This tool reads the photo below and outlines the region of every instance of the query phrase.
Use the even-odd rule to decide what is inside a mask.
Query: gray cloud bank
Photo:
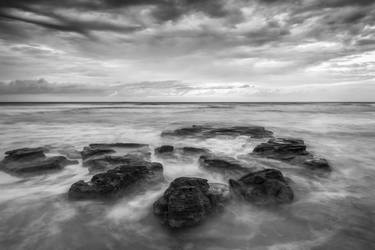
[[[140,82],[127,84],[102,85],[63,83],[52,83],[40,78],[39,80],[17,80],[6,83],[0,81],[0,101],[112,101],[199,101],[203,102],[222,101],[234,102],[261,101],[268,100],[286,102],[291,100],[296,101],[373,101],[373,94],[375,90],[375,85],[370,82],[337,84],[325,85],[327,84],[279,88],[258,86],[253,84],[232,83],[224,85],[220,84],[200,85],[175,81]],[[365,93],[361,90],[365,89]]]

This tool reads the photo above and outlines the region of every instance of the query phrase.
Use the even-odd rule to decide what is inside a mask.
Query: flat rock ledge
[[[273,137],[273,132],[265,129],[264,127],[258,126],[244,126],[222,127],[213,127],[209,126],[193,125],[194,126],[181,128],[171,131],[166,131],[162,132],[161,136],[166,136],[189,137],[198,137],[209,138],[217,136],[249,136],[252,138],[269,138]]]
[[[302,139],[288,138],[273,138],[264,143],[262,143],[254,148],[252,155],[254,155],[284,161],[294,165],[299,165],[314,170],[319,170],[330,171],[331,167],[326,159],[317,157],[312,154],[306,150],[307,147]]]
[[[244,176],[237,180],[230,179],[229,182],[230,189],[233,196],[240,198],[257,205],[284,204],[291,203],[294,198],[294,194],[292,188],[288,184],[286,180],[280,171],[275,169],[266,169],[256,172],[250,173]]]
[[[69,160],[63,156],[58,156],[46,157],[45,153],[47,149],[40,147],[36,148],[22,148],[9,151],[5,152],[6,156],[4,158],[0,163],[0,169],[11,174],[19,175],[24,174],[42,174],[46,172],[60,170],[69,165],[78,164],[78,161],[74,160]]]
[[[122,165],[118,166],[103,173],[100,173],[93,176],[90,181],[86,182],[81,180],[73,184],[70,188],[68,193],[68,197],[73,200],[96,199],[106,199],[115,198],[121,195],[131,187],[139,188],[142,184],[155,184],[163,180],[163,168],[162,164],[155,162],[150,162],[138,160],[139,161],[130,161]]]
[[[202,222],[211,214],[215,212],[221,211],[224,206],[224,204],[229,198],[229,190],[227,185],[223,184],[209,184],[206,179],[189,177],[179,177],[172,182],[161,198],[156,201],[153,206],[153,211],[155,215],[161,219],[161,222],[171,228],[178,228],[194,226]]]

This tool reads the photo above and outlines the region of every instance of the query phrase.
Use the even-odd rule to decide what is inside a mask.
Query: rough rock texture
[[[141,162],[143,164],[149,164],[148,159],[148,155],[146,155],[139,153],[140,154],[133,153],[135,154],[129,154],[122,156],[118,156],[106,155],[93,158],[87,160],[83,162],[83,166],[88,167],[90,171],[104,171],[115,168],[116,167],[125,164],[133,164]]]
[[[59,170],[68,165],[76,164],[79,162],[70,160],[63,156],[46,157],[44,153],[46,149],[40,147],[38,148],[24,148],[8,151],[5,153],[6,155],[4,159],[0,163],[0,168],[4,171],[14,174],[37,174],[47,172],[45,171]]]
[[[252,203],[260,205],[273,204],[277,204],[290,203],[294,200],[294,195],[292,190],[285,179],[280,171],[275,169],[267,169],[251,173],[250,173],[242,177],[238,180],[229,179],[229,183],[231,192],[234,196],[240,197]]]
[[[174,147],[170,145],[165,145],[155,148],[155,152],[156,154],[171,153],[174,151]]]
[[[275,159],[288,162],[295,165],[299,165],[304,166],[311,169],[330,170],[331,169],[328,161],[322,158],[317,158],[312,154],[306,150],[306,146],[303,140],[299,139],[289,138],[274,138],[266,142],[259,145],[255,147],[252,154],[255,155]]]
[[[129,188],[137,184],[150,184],[159,182],[163,180],[163,167],[160,163],[141,161],[129,162],[114,168],[104,173],[100,173],[93,176],[90,181],[86,182],[82,180],[77,182],[72,185],[68,193],[69,199],[101,199],[114,198],[124,193]]]
[[[210,214],[214,212],[219,208],[223,207],[223,203],[228,199],[228,191],[223,184],[213,184],[212,189],[206,179],[186,177],[181,177],[174,180],[170,185],[161,198],[154,203],[153,208],[154,214],[161,218],[162,222],[172,228],[178,228],[196,225],[205,219]]]
[[[81,155],[83,160],[86,160],[91,157],[96,156],[109,154],[117,152],[115,150],[108,148],[88,147],[84,147],[83,151],[81,151]]]
[[[134,143],[95,143],[88,145],[92,148],[111,148],[115,147],[122,148],[135,148],[148,147],[148,144]]]
[[[207,138],[221,135],[228,136],[241,136],[239,135],[249,136],[253,138],[263,138],[272,137],[273,132],[267,130],[263,127],[257,126],[244,126],[222,127],[217,127],[205,126],[193,125],[192,127],[180,128],[173,131],[164,131],[161,136],[178,136],[183,137],[187,136],[198,137],[203,137]]]

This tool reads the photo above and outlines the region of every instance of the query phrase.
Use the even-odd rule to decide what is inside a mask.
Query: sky
[[[272,102],[319,101],[375,101],[375,0],[369,0],[57,0],[0,0],[0,101],[211,101]]]

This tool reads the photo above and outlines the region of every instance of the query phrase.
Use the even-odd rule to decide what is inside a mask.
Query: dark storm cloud
[[[142,0],[124,1],[118,0],[88,1],[50,1],[42,0],[18,1],[2,1],[0,4],[0,16],[3,20],[8,19],[39,25],[43,27],[60,31],[65,31],[74,32],[87,35],[92,31],[107,31],[130,32],[136,31],[143,28],[138,25],[130,25],[118,24],[94,20],[87,21],[81,20],[78,17],[74,18],[65,16],[57,13],[62,11],[67,13],[72,10],[86,12],[108,13],[115,15],[121,15],[123,9],[140,6],[151,7],[151,15],[156,21],[161,22],[172,20],[176,20],[185,14],[192,12],[201,12],[213,17],[222,17],[230,14],[224,7],[223,0]],[[41,19],[37,17],[23,16],[19,13],[12,13],[13,10],[20,10],[24,12],[40,15],[42,17],[48,17],[49,20]]]

